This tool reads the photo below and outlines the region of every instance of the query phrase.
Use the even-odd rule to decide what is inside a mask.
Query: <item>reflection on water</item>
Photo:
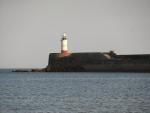
[[[150,73],[16,73],[4,72],[0,74],[0,113],[150,113]]]

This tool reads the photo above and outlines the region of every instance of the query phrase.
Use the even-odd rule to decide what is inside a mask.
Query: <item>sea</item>
[[[90,72],[62,72],[51,73],[37,72],[21,72],[1,71],[0,74],[0,113],[150,113],[150,73],[120,73],[122,72],[117,73],[111,72],[113,73],[95,72],[96,73]]]

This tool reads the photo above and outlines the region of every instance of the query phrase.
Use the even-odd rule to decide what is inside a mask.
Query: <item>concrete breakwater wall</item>
[[[116,55],[116,54],[111,52],[109,53],[101,53],[97,52],[95,53],[71,53],[65,56],[64,56],[60,53],[51,53],[49,56],[49,60],[48,65],[44,70],[44,71],[51,72],[102,72],[100,71],[107,72],[129,72],[150,72],[150,55]]]

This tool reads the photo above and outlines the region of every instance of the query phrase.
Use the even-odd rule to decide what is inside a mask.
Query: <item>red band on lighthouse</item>
[[[61,53],[66,53],[67,55],[68,51],[61,50]]]

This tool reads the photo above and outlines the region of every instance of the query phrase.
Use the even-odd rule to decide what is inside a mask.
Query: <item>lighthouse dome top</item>
[[[63,33],[63,36],[66,37],[67,36],[66,33]]]
[[[67,38],[67,34],[65,33],[64,32],[62,36],[62,40],[68,39]]]

